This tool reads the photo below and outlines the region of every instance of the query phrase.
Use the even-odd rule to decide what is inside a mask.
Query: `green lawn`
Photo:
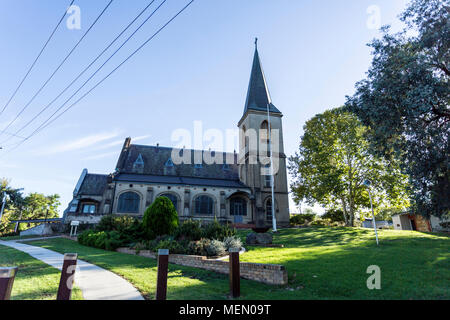
[[[271,248],[249,247],[247,252],[241,256],[241,261],[281,264],[287,267],[290,283],[286,286],[271,286],[247,280],[241,280],[241,299],[450,299],[450,237],[443,235],[434,235],[415,232],[386,230],[379,232],[380,246],[376,247],[373,230],[350,228],[309,228],[307,229],[283,229],[276,235],[273,242],[283,244],[285,248]],[[126,278],[149,299],[153,299],[156,282],[156,260],[106,251],[83,246],[66,239],[50,239],[31,243],[60,252],[78,252],[80,258],[110,270]],[[168,285],[168,299],[226,299],[229,291],[227,276],[198,269],[170,265]],[[366,282],[369,275],[366,271],[369,265],[378,265],[381,269],[381,290],[367,290]],[[239,235],[245,237],[246,232],[240,230]]]
[[[29,255],[18,250],[0,245],[0,267],[7,267],[16,266],[19,268],[14,282],[11,296],[11,300],[56,300],[56,296],[59,284],[61,272],[57,269],[50,266],[38,260],[33,258]],[[82,293],[78,288],[74,287],[72,294],[72,300],[82,300]]]

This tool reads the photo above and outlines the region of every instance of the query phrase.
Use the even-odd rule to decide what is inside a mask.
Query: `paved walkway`
[[[117,275],[107,270],[78,259],[75,277],[75,283],[81,290],[85,300],[144,300],[138,290],[132,286],[129,282]],[[0,241],[0,245],[8,246],[26,253],[39,260],[60,270],[62,269],[63,261],[63,254],[39,247],[28,245],[14,241]]]

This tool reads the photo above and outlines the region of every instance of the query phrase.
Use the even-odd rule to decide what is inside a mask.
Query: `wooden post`
[[[1,268],[0,269],[0,300],[10,300],[11,293],[16,273],[17,273],[18,268],[16,267],[3,267]]]
[[[229,275],[230,289],[230,293],[232,298],[236,298],[240,297],[240,274],[239,249],[235,249],[233,248],[229,250]]]
[[[62,269],[59,287],[57,295],[57,300],[70,300],[73,286],[75,273],[77,262],[77,253],[66,253],[64,256],[64,261]]]
[[[167,249],[159,249],[158,252],[158,262],[157,279],[156,300],[166,300],[167,288],[168,261],[169,255],[169,250]]]

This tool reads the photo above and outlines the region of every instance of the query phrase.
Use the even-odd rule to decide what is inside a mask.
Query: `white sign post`
[[[79,221],[73,221],[72,220],[71,225],[70,237],[75,236],[76,236],[77,232],[77,229],[80,223]]]

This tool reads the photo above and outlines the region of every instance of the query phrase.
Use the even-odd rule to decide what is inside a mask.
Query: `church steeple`
[[[269,104],[269,111],[273,113],[281,113],[272,103],[270,95],[260,60],[257,45],[257,37],[255,40],[255,50],[252,69],[251,74],[246,101],[245,105],[244,114],[246,114],[248,110],[264,111],[267,112],[267,104]]]

